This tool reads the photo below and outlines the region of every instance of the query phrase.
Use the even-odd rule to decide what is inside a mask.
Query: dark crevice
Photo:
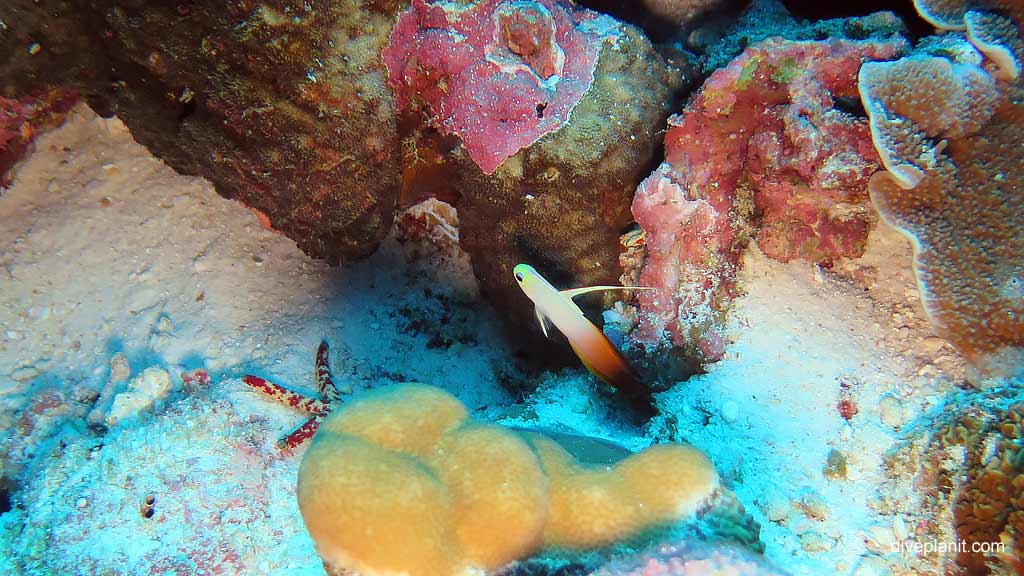
[[[595,567],[577,563],[569,563],[559,566],[552,566],[553,561],[532,561],[528,560],[520,563],[509,569],[507,576],[583,576],[592,572]]]
[[[197,106],[195,99],[191,99],[182,104],[181,110],[178,115],[177,119],[178,123],[180,123],[196,112]]]
[[[635,231],[640,229],[640,225],[635,222],[630,222],[625,226],[621,229],[619,235],[621,236]]]
[[[13,509],[13,495],[16,489],[14,481],[7,477],[0,477],[0,514],[7,513]]]
[[[912,0],[861,0],[857,2],[823,2],[819,0],[781,0],[786,9],[796,18],[812,20],[819,20],[857,16],[863,16],[875,12],[887,10],[892,11],[906,19],[917,16],[913,6]]]
[[[579,0],[577,4],[612,16],[617,19],[634,25],[642,29],[648,37],[657,43],[666,41],[678,33],[678,26],[672,22],[664,19],[648,11],[641,0]]]
[[[855,97],[836,97],[833,102],[834,108],[851,115],[860,118],[867,118],[867,114],[860,99]]]
[[[647,10],[642,0],[579,0],[578,4],[609,15],[639,27],[656,43],[684,40],[688,33],[710,23],[714,26],[720,26],[722,22],[732,22],[749,3],[745,1],[725,2],[723,8],[705,13],[687,26],[683,31],[678,25]],[[823,2],[819,0],[780,0],[788,12],[798,20],[815,21],[868,15],[875,12],[890,11],[900,17],[907,27],[912,39],[935,33],[934,28],[922,19],[915,10],[912,0],[862,0],[858,2]]]
[[[857,2],[823,2],[819,0],[780,0],[794,18],[813,21],[858,16],[865,16],[875,12],[884,11],[891,11],[901,18],[914,38],[933,33],[934,29],[918,15],[911,0],[861,0]]]

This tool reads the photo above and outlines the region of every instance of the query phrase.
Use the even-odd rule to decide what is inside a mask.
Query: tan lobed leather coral
[[[860,71],[859,90],[870,118],[873,140],[887,170],[874,174],[869,183],[872,201],[884,219],[910,237],[916,247],[914,266],[924,307],[942,336],[949,340],[984,376],[1000,376],[1024,372],[1024,147],[1024,83],[1019,74],[1023,53],[1020,30],[1024,9],[1019,4],[995,3],[992,8],[1016,8],[1008,16],[981,10],[968,11],[963,3],[917,1],[923,16],[945,28],[967,30],[966,39],[950,34],[926,44],[915,54],[892,63],[866,63]]]
[[[341,574],[432,576],[487,574],[546,547],[573,550],[591,549],[693,516],[719,488],[719,478],[708,458],[694,448],[678,444],[662,444],[629,456],[612,466],[584,464],[548,436],[469,421],[465,407],[446,391],[420,384],[405,384],[377,390],[341,408],[322,423],[300,466],[297,492],[300,510],[327,568]]]

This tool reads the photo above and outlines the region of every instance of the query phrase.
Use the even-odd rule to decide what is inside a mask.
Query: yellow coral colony
[[[465,407],[454,397],[440,389],[418,384],[404,384],[373,392],[333,413],[320,427],[300,466],[297,492],[301,513],[327,567],[337,573],[353,572],[362,576],[454,576],[486,574],[545,547],[584,549],[598,547],[693,515],[718,487],[718,476],[706,456],[691,447],[674,444],[656,446],[627,458],[612,467],[584,466],[554,441],[537,433],[522,434],[502,427],[469,421]]]

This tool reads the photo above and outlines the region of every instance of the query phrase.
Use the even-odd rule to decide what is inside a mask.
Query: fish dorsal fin
[[[585,287],[563,290],[558,293],[566,297],[566,300],[581,316],[585,314],[572,299],[577,296],[593,292],[612,290],[650,290],[655,288],[649,287],[637,287],[615,286],[593,286],[589,287]]]
[[[656,288],[650,287],[615,286],[592,286],[590,287],[585,287],[563,290],[560,293],[570,298],[574,298],[581,295],[593,292],[612,290],[652,290]]]
[[[548,331],[548,327],[549,319],[543,313],[539,307],[535,307],[535,313],[538,321],[542,329],[543,334],[547,337],[549,337]]]

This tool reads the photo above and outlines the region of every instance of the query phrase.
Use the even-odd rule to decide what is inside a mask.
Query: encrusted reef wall
[[[11,168],[30,148],[37,133],[62,124],[66,114],[77,101],[79,95],[73,90],[54,88],[18,98],[6,98],[0,94],[0,193],[11,183]]]
[[[1021,192],[1022,6],[1016,2],[915,1],[924,20],[949,33],[922,41],[911,57],[899,18],[888,12],[800,26],[771,0],[757,1],[717,48],[704,50],[702,64],[711,76],[661,134],[694,62],[679,49],[655,48],[639,29],[565,0],[350,0],[191,2],[13,0],[0,7],[0,108],[10,112],[0,125],[0,154],[27,148],[33,124],[25,121],[26,102],[56,101],[54,86],[80,93],[97,111],[122,117],[136,138],[180,172],[202,175],[258,213],[263,225],[287,235],[309,254],[336,262],[368,255],[390,229],[394,207],[433,194],[458,205],[459,235],[486,296],[504,310],[520,341],[538,335],[529,303],[512,280],[512,266],[528,261],[559,287],[622,283],[655,287],[609,313],[605,332],[664,381],[677,381],[721,357],[727,345],[721,329],[736,295],[739,256],[751,239],[775,260],[805,259],[823,267],[860,254],[877,214],[912,237],[918,250],[915,264],[926,309],[938,328],[985,376],[1017,373],[1024,364],[1024,255]],[[666,161],[656,168],[656,149],[663,142]],[[622,236],[634,219],[642,230]]]
[[[512,280],[511,267],[527,260],[560,285],[609,284],[617,279],[618,236],[631,220],[629,207],[635,186],[650,169],[662,126],[684,73],[661,57],[639,29],[561,0],[481,0],[477,2],[240,2],[225,6],[213,3],[73,2],[18,0],[0,9],[0,39],[9,50],[0,71],[19,80],[3,88],[9,96],[59,84],[79,89],[96,110],[121,117],[138,140],[179,171],[209,178],[223,195],[238,199],[256,211],[265,226],[286,234],[312,255],[336,261],[369,254],[389,228],[401,187],[400,174],[404,160],[407,191],[429,180],[428,192],[459,203],[462,245],[471,254],[477,275],[490,300],[511,311],[513,323],[532,319],[529,306]],[[407,144],[401,145],[398,126],[403,117]],[[434,151],[416,144],[433,138]],[[434,152],[430,163],[420,156]]]
[[[519,262],[530,262],[554,283],[562,287],[616,283],[619,236],[632,219],[629,208],[634,188],[650,168],[658,135],[683,74],[660,57],[640,30],[597,13],[555,0],[507,2],[488,0],[465,6],[417,0],[399,21],[386,55],[392,84],[407,115],[424,115],[408,136],[413,142],[433,141],[434,156],[443,158],[459,210],[461,244],[471,256],[475,272],[490,301],[507,310],[513,322],[539,335],[531,305],[513,280],[512,269]],[[444,139],[430,139],[432,133],[459,137],[452,149],[439,149]],[[437,173],[428,171],[418,175],[433,180]]]
[[[387,86],[379,55],[389,36],[398,2],[312,1],[151,3],[142,1],[77,3],[45,2],[40,5],[19,1],[0,9],[0,17],[6,25],[1,43],[11,49],[0,65],[8,92],[24,92],[54,83],[77,86],[101,112],[118,115],[131,129],[134,137],[180,172],[201,175],[213,181],[221,194],[240,200],[258,212],[265,226],[284,232],[310,254],[335,261],[369,254],[390,227],[400,174],[394,97]]]
[[[884,13],[801,29],[779,19],[779,31],[797,39],[811,32],[834,35],[826,40],[788,41],[773,37],[750,46],[725,66],[714,71],[679,115],[671,117],[665,141],[666,160],[638,189],[631,209],[643,232],[624,236],[623,283],[657,287],[637,294],[636,306],[619,306],[607,313],[606,334],[622,339],[636,361],[675,381],[721,357],[726,345],[722,330],[733,300],[742,288],[735,281],[741,253],[750,239],[769,257],[784,262],[798,257],[828,268],[839,258],[858,258],[878,214],[913,240],[916,254],[914,265],[924,306],[940,334],[951,342],[975,368],[974,381],[1024,372],[1024,252],[1021,135],[1024,46],[1021,33],[1022,5],[1014,2],[916,1],[921,17],[947,33],[922,39],[912,54],[895,15]],[[748,13],[732,33],[738,38],[756,37]],[[760,2],[749,13],[758,14],[774,4]],[[721,52],[727,53],[735,38],[726,37]],[[707,63],[722,56],[711,51]]]

